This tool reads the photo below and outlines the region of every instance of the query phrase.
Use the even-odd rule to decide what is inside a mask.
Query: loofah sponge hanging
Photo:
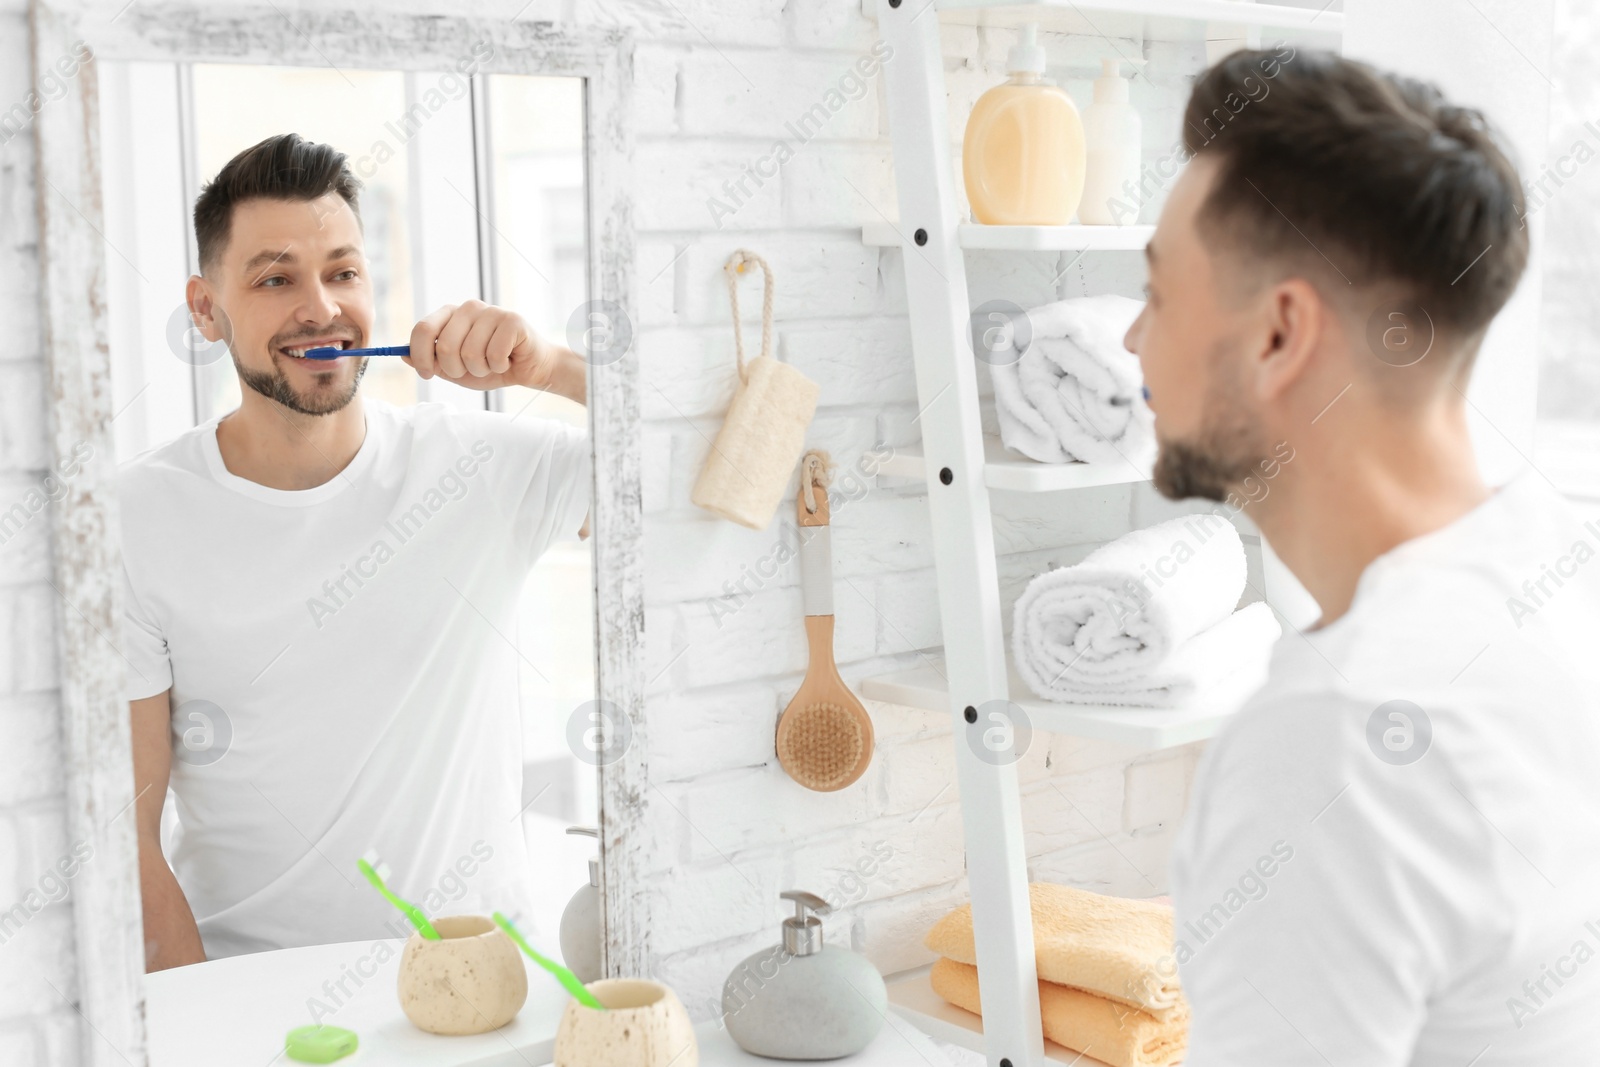
[[[743,249],[736,251],[725,265],[732,310],[739,380],[725,419],[690,495],[693,503],[729,520],[759,530],[769,525],[804,447],[805,435],[816,409],[819,387],[793,367],[777,361],[770,356],[773,315],[773,274],[766,261]],[[746,363],[742,342],[736,278],[749,262],[760,266],[764,274],[761,354]]]

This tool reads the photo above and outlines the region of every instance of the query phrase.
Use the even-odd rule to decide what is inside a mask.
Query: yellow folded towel
[[[1052,883],[1031,883],[1030,894],[1038,978],[1060,985],[1070,986],[1162,1016],[1184,1006],[1173,951],[1172,907],[1151,901],[1113,897]],[[926,947],[944,957],[966,964],[977,965],[970,903],[956,909],[935,924],[924,939]]]
[[[1147,1012],[1072,988],[1040,980],[1039,994],[1044,1036],[1062,1046],[1120,1067],[1168,1067],[1181,1061],[1186,1049],[1188,1010],[1174,1010],[1161,1020]],[[930,974],[933,990],[950,1003],[981,1016],[977,967],[942,958],[934,962]]]

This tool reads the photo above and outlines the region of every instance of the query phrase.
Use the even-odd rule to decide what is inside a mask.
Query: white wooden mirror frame
[[[632,323],[633,313],[631,42],[623,31],[458,16],[442,2],[437,15],[187,6],[138,0],[120,10],[35,1],[31,9],[34,80],[83,40],[98,59],[329,66],[331,55],[350,67],[427,72],[447,70],[480,39],[496,45],[480,72],[584,77],[590,300],[606,302]],[[94,850],[73,882],[83,1063],[146,1065],[142,925],[134,820],[120,817],[134,802],[128,705],[123,695],[124,660],[113,644],[121,611],[114,463],[90,461],[67,484],[51,520],[57,591],[62,599],[58,637],[68,837]],[[588,408],[594,453],[592,518],[597,696],[626,717],[628,744],[599,768],[603,957],[607,976],[647,973],[643,845],[630,831],[639,824],[645,788],[639,400],[636,356],[631,347],[619,361],[590,367]],[[68,83],[67,96],[47,102],[36,117],[42,336],[48,368],[52,463],[86,443],[97,457],[114,457],[96,65],[91,60]]]

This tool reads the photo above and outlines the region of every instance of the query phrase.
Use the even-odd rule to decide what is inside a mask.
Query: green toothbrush
[[[578,1001],[588,1007],[599,1010],[605,1010],[604,1006],[569,969],[542,956],[529,945],[509,919],[499,911],[494,911],[491,917],[527,955],[557,978]]]
[[[423,938],[436,941],[441,939],[439,934],[420,909],[394,894],[385,884],[385,879],[389,873],[386,865],[379,863],[376,869],[372,861],[377,858],[375,853],[370,851],[357,861],[358,868],[362,874],[384,897],[407,917]]]

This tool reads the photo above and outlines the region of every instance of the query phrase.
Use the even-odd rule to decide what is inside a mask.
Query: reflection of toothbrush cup
[[[360,872],[386,899],[405,915],[423,939],[439,941],[441,936],[419,908],[394,894],[385,883],[391,873],[387,865],[378,860],[376,853],[370,850],[356,863]],[[494,921],[522,951],[551,974],[581,1003],[593,1009],[604,1010],[604,1006],[569,969],[539,954],[526,941],[510,919],[496,910],[492,916]]]

